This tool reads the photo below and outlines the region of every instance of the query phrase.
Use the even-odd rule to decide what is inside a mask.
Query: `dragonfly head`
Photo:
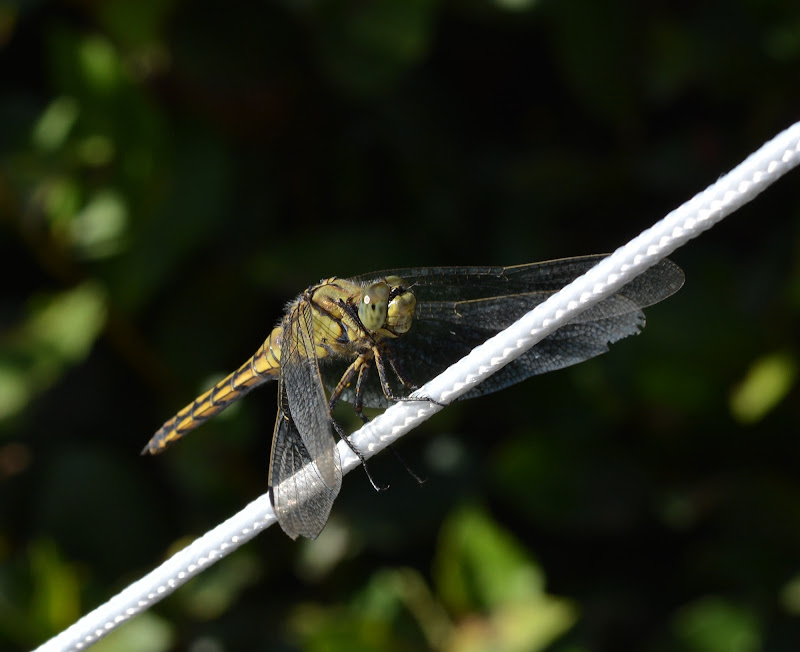
[[[397,335],[407,332],[411,325],[416,301],[412,292],[406,288],[404,282],[398,277],[390,276],[383,280],[373,283],[364,289],[359,300],[358,314],[362,324],[367,330],[374,332],[385,327],[393,334]]]

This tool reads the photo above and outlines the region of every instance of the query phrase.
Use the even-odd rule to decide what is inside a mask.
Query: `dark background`
[[[792,0],[713,2],[470,1],[236,2],[27,1],[0,10],[0,648],[31,648],[57,633],[265,490],[276,389],[259,390],[157,459],[137,455],[161,422],[256,351],[293,296],[322,277],[421,264],[508,264],[612,250],[702,189],[800,116],[800,5]],[[420,489],[389,454],[373,460],[372,473],[392,489],[376,495],[360,471],[348,476],[327,528],[317,542],[292,542],[274,527],[102,641],[106,650],[620,650],[796,650],[800,641],[800,448],[797,376],[800,317],[800,193],[796,171],[749,205],[672,256],[686,271],[686,287],[650,311],[645,334],[617,344],[610,355],[444,411],[399,444],[400,451],[428,482]]]

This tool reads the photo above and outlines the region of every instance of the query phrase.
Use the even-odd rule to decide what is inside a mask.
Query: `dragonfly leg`
[[[356,387],[354,403],[354,409],[363,422],[367,423],[369,420],[367,416],[363,414],[363,384],[368,374],[370,368],[369,365],[364,365],[360,371]],[[419,485],[424,484],[425,480],[420,477],[409,465],[393,445],[389,445],[388,448],[396,459]],[[402,398],[399,400],[408,400]]]
[[[426,480],[418,475],[412,468],[401,454],[397,450],[393,445],[386,446],[391,452],[395,458],[403,467],[410,476],[421,486],[425,484]]]
[[[385,358],[383,353],[376,346],[374,350],[375,365],[379,376],[381,387],[386,397],[390,400],[396,402],[407,399],[405,397],[396,395],[388,380]],[[402,384],[412,390],[416,388],[398,373],[390,354],[386,353],[385,356],[389,359],[392,369],[395,373]]]
[[[331,414],[338,403],[345,388],[349,386],[356,374],[358,374],[356,393],[356,397],[358,397],[363,371],[367,368],[361,356],[348,367],[332,392],[329,401],[329,410]],[[338,435],[358,458],[367,476],[370,483],[376,491],[383,491],[388,489],[388,485],[384,486],[378,485],[372,476],[369,470],[363,455],[351,441],[339,423],[331,416],[331,422]],[[356,412],[365,423],[369,420],[357,408]]]
[[[385,352],[385,356],[388,360],[390,366],[397,377],[406,388],[411,392],[417,389],[417,386],[407,378],[401,368],[399,363],[389,351]]]
[[[349,367],[331,394],[330,405],[331,412],[338,403],[344,388],[348,386],[357,372],[358,376],[355,389],[353,407],[357,415],[364,423],[368,423],[369,419],[363,412],[363,386],[369,372],[370,367],[367,363],[366,357],[362,356]],[[332,419],[334,427],[339,435],[359,459],[373,488],[377,491],[382,491],[388,489],[388,485],[384,486],[378,485],[372,476],[362,454],[354,445],[338,423]],[[411,468],[393,446],[389,446],[390,451],[412,477],[421,485],[424,481]]]
[[[334,428],[340,437],[358,458],[367,476],[370,483],[375,490],[376,491],[381,492],[388,489],[389,485],[378,485],[370,472],[365,459],[363,455],[352,442],[342,428],[335,419],[331,419]]]
[[[329,401],[329,411],[332,413],[334,409],[339,402],[343,392],[350,384],[357,373],[360,373],[360,368],[364,367],[364,362],[360,356],[349,366],[331,393]]]
[[[395,394],[388,381],[385,358],[387,359],[392,370],[402,384],[411,391],[417,389],[415,385],[406,378],[404,376],[398,365],[389,351],[381,351],[376,347],[374,350],[374,356],[383,392],[388,399],[395,402],[404,401],[417,401],[433,403],[441,407],[446,405],[429,397],[417,397],[399,396]]]
[[[369,371],[369,365],[364,364],[360,369],[355,389],[353,405],[354,410],[363,423],[368,423],[369,419],[366,415],[363,414],[363,386]]]
[[[354,395],[353,408],[357,415],[364,423],[368,423],[369,419],[363,412],[363,387],[370,370],[369,359],[366,355],[361,355],[349,366],[331,393],[329,401],[329,409],[331,413],[339,402],[344,391],[352,382],[354,377],[358,374]],[[332,423],[337,433],[359,459],[371,484],[376,491],[383,491],[388,489],[388,485],[384,486],[377,483],[370,472],[363,455],[351,441],[340,425],[335,419],[331,418]],[[379,373],[384,394],[392,401],[409,400],[394,395],[386,377],[385,365],[377,360],[377,350],[376,352],[376,366],[380,363]],[[425,482],[419,475],[414,472],[393,446],[388,446],[392,453],[400,463],[415,480],[420,485]],[[398,376],[403,384],[413,389],[413,385],[405,381],[397,371],[393,363],[392,368]]]

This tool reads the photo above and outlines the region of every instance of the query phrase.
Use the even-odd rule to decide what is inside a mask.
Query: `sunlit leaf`
[[[450,652],[534,652],[548,648],[558,636],[562,634],[574,624],[576,616],[573,606],[566,601],[543,596],[539,599],[532,599],[526,602],[506,605],[493,611],[484,618],[472,617],[461,622],[444,649]]]
[[[0,340],[0,418],[6,418],[23,409],[32,397],[55,382],[63,371],[86,357],[105,324],[106,310],[106,300],[103,292],[96,284],[88,282],[58,294],[39,296],[33,303],[28,319],[4,340]]]
[[[517,651],[543,649],[572,625],[576,618],[575,608],[567,601],[545,594],[543,573],[511,535],[500,528],[478,509],[466,508],[453,515],[444,526],[437,551],[437,583],[446,603],[463,615],[445,649],[462,652],[467,651],[500,650]]]
[[[731,397],[730,404],[731,410],[735,418],[742,423],[754,423],[759,421],[772,411],[788,393],[794,384],[796,379],[798,370],[796,361],[790,355],[782,353],[775,353],[761,358],[753,364],[740,384],[734,391]]]
[[[74,362],[85,357],[103,326],[105,319],[105,297],[101,289],[93,283],[85,283],[72,289],[37,302],[26,330],[29,336],[42,348],[47,350],[65,362]]]
[[[121,68],[117,54],[112,45],[108,40],[99,36],[90,36],[81,41],[78,51],[79,62],[85,79],[91,88],[97,91],[106,92],[114,90],[121,81]]]
[[[29,399],[31,392],[31,386],[23,370],[16,366],[12,366],[10,362],[5,362],[0,361],[0,420],[10,416],[16,413],[23,408]]]
[[[85,258],[94,259],[102,258],[117,253],[122,245],[128,223],[128,208],[123,196],[113,190],[107,189],[95,194],[70,224],[70,231],[72,238],[72,244]]]
[[[443,527],[437,555],[437,580],[443,595],[455,608],[468,610],[485,606],[491,606],[542,594],[544,587],[544,579],[541,569],[528,557],[523,549],[515,540],[477,509],[466,508],[453,515]]]
[[[46,151],[52,151],[62,146],[76,122],[79,114],[79,104],[73,97],[61,96],[52,101],[40,117],[33,130],[32,137],[33,143],[39,148]]]

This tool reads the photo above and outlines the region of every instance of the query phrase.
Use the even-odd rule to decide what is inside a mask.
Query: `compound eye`
[[[358,312],[359,318],[366,329],[370,331],[375,331],[383,327],[386,321],[388,308],[388,302],[390,291],[388,284],[384,281],[380,281],[369,286],[364,290],[360,299]]]

